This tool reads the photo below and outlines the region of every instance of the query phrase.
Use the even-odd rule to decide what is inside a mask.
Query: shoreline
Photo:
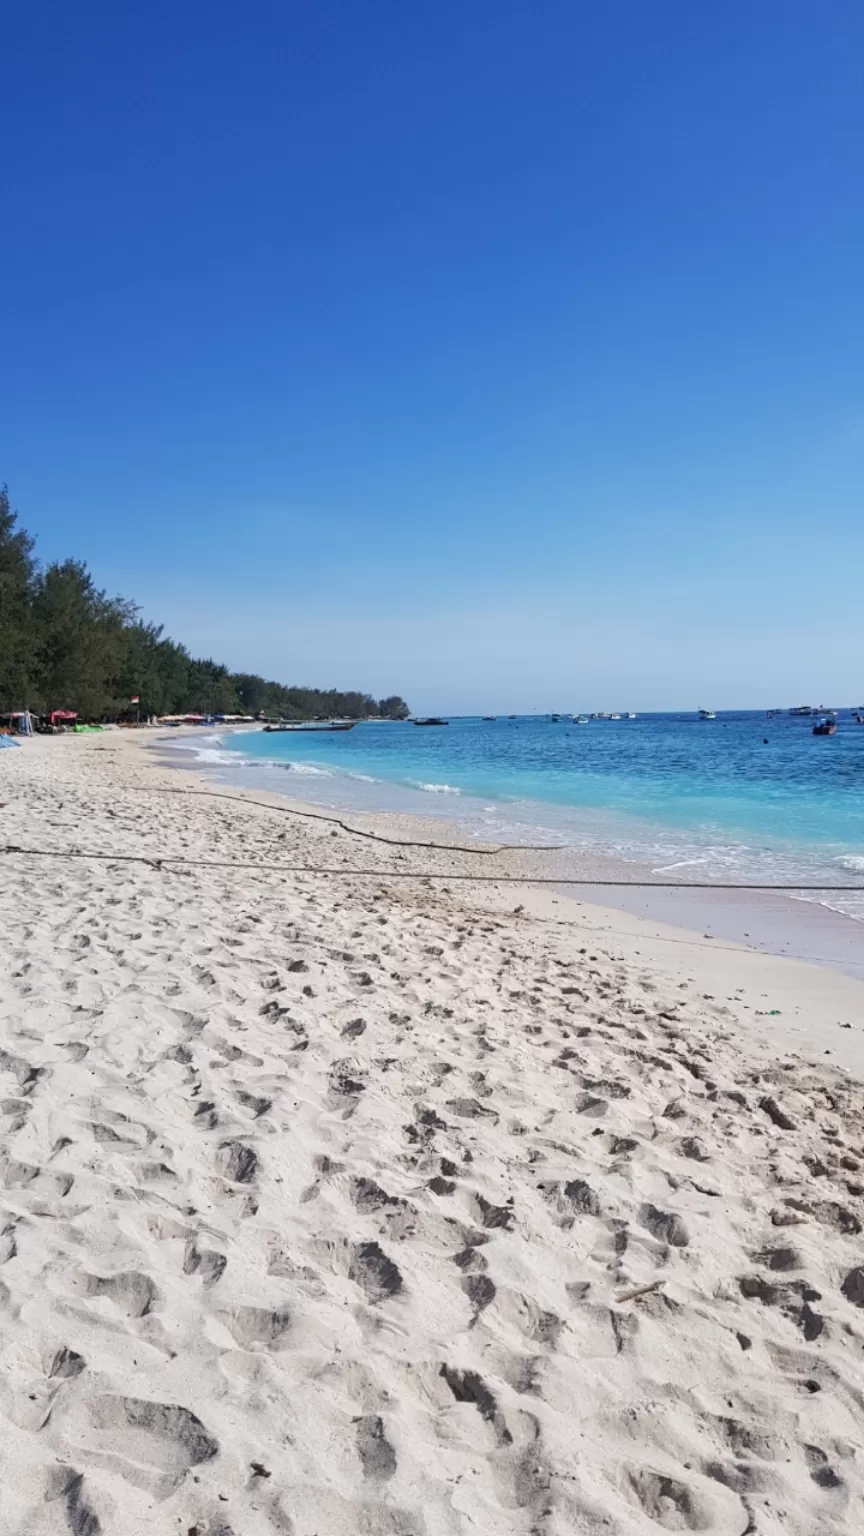
[[[478,853],[424,847],[422,870],[405,879],[408,851],[299,814],[284,799],[215,794],[198,773],[162,767],[140,740],[116,735],[39,739],[3,759],[4,854],[0,867],[0,931],[7,963],[0,1003],[0,1264],[3,1517],[11,1536],[84,1528],[113,1536],[166,1536],[178,1530],[253,1536],[563,1536],[584,1528],[621,1536],[685,1527],[716,1535],[853,1536],[864,1499],[860,1373],[864,1310],[864,1017],[862,984],[836,971],[765,955],[531,885],[534,855],[522,853],[518,885],[453,879],[476,869]]]
[[[564,861],[580,883],[577,887],[562,877],[559,890],[569,898],[640,916],[653,923],[681,928],[692,934],[730,942],[756,952],[795,959],[837,970],[864,983],[864,924],[825,903],[770,891],[714,890],[670,882],[667,886],[640,887],[640,880],[654,877],[649,864],[564,848],[559,857],[531,861],[539,876],[549,879],[557,875]],[[444,816],[424,817],[417,812],[339,810],[348,820],[393,828],[406,837],[408,829],[419,826],[434,841],[436,832],[453,841],[465,836],[459,820]],[[191,746],[187,762],[172,762],[170,754],[159,759],[167,769],[181,768],[199,775],[204,783],[222,783],[240,793],[272,795],[302,809],[321,812],[322,806],[276,790],[258,790],[248,785],[222,780],[215,766],[193,755]],[[160,732],[160,739],[195,742],[195,732]],[[604,879],[631,878],[632,887],[602,887]],[[152,736],[143,744],[158,751],[158,740]],[[523,844],[501,844],[518,852]],[[178,758],[185,755],[183,747],[173,748]],[[236,728],[236,735],[249,731],[249,726]]]

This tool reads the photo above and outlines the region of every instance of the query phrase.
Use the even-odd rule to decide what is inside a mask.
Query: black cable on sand
[[[258,871],[270,873],[337,876],[347,878],[460,881],[470,883],[571,886],[644,889],[685,890],[811,892],[864,892],[864,887],[844,884],[804,884],[792,882],[765,884],[702,882],[680,882],[586,877],[518,875],[483,875],[425,870],[401,870],[357,869],[319,865],[297,865],[249,860],[204,860],[182,855],[156,854],[136,854],[75,849],[46,849],[7,844],[0,847],[0,855],[145,864],[156,869],[172,865],[209,869]]]
[[[335,825],[351,835],[393,847],[407,847],[474,854],[481,856],[494,856],[515,848],[521,851],[539,851],[543,852],[566,851],[566,845],[537,845],[525,844],[488,847],[455,845],[409,839],[389,838],[370,830],[351,826],[339,817],[322,812],[300,809],[290,806],[263,802],[245,794],[229,794],[225,792],[195,790],[182,788],[172,789],[152,786],[124,786],[124,790],[132,789],[136,792],[188,796],[210,799],[222,799],[235,804],[253,806],[278,813]]]

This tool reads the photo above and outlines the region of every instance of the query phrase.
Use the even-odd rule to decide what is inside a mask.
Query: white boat
[[[623,717],[629,720],[635,720],[637,717],[636,713],[632,712],[627,712]]]
[[[716,720],[716,713],[713,711],[699,708],[698,715],[700,720]]]
[[[613,721],[618,721],[623,717],[618,713],[612,713],[608,718]]]

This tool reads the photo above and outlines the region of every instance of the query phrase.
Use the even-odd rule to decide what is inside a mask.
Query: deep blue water
[[[679,867],[683,878],[856,878],[864,884],[864,729],[845,709],[834,737],[813,737],[811,719],[750,713],[721,714],[716,721],[699,721],[695,715],[645,715],[635,720],[554,723],[547,717],[453,719],[445,728],[419,728],[409,723],[362,723],[348,733],[282,735],[253,731],[198,739],[199,751],[225,778],[277,788],[296,797],[343,808],[412,811],[461,819],[479,835],[521,842],[547,839],[649,862],[653,868]]]

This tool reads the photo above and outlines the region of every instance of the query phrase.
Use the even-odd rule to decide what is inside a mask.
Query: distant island
[[[90,720],[124,717],[139,710],[142,716],[194,713],[205,715],[265,715],[291,720],[339,717],[405,719],[411,714],[408,705],[397,694],[377,701],[365,692],[288,686],[251,673],[235,673],[211,659],[193,658],[184,646],[164,636],[162,627],[142,620],[135,602],[97,590],[85,563],[72,558],[42,566],[34,556],[34,540],[19,524],[5,487],[0,488],[0,711],[68,709]]]

